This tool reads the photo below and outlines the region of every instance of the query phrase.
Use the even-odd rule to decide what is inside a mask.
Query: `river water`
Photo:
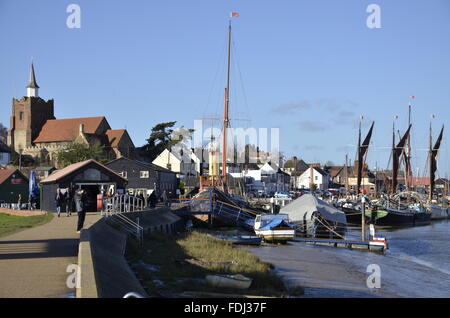
[[[293,242],[283,245],[249,248],[250,251],[258,256],[264,261],[272,263],[278,272],[288,284],[294,286],[299,285],[305,287],[305,297],[450,297],[450,221],[435,221],[431,225],[416,227],[393,229],[378,229],[377,234],[386,236],[389,243],[389,249],[384,254],[358,250],[353,250]],[[367,270],[370,264],[378,264],[380,271],[380,288],[369,288],[367,282],[370,274]],[[356,230],[348,230],[345,238],[356,239],[360,237],[360,232]]]

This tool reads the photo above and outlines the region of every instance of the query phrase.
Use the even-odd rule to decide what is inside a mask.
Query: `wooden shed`
[[[104,165],[92,159],[70,165],[62,169],[55,171],[51,175],[40,182],[42,186],[41,206],[42,210],[49,211],[56,211],[56,205],[55,198],[57,188],[65,189],[70,187],[71,185],[78,189],[80,188],[86,190],[87,196],[87,211],[97,211],[97,195],[101,193],[121,191],[125,189],[128,180],[118,174]]]

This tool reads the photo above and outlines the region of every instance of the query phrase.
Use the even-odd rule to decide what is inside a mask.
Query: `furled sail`
[[[430,151],[430,198],[431,198],[434,188],[435,179],[435,175],[437,168],[437,161],[438,153],[442,139],[443,136],[444,126],[443,126],[438,137],[434,146]]]
[[[364,157],[366,153],[367,153],[371,138],[374,125],[373,121],[372,124],[366,137],[363,142],[359,147],[358,152],[358,161],[357,182],[357,191],[359,192],[361,188],[362,173],[364,162]]]
[[[400,157],[402,154],[404,150],[405,145],[409,135],[412,124],[410,124],[407,130],[399,142],[393,150],[393,167],[392,186],[392,190],[391,188],[392,193],[395,193],[397,189],[398,181],[398,173],[400,162]]]

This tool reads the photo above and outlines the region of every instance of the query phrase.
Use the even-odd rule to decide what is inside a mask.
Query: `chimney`
[[[84,124],[81,123],[79,126],[79,134],[81,134],[79,135],[84,134]]]

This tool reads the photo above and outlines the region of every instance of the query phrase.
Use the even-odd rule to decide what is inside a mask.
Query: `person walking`
[[[155,207],[157,203],[157,197],[154,190],[153,192],[152,190],[152,192],[149,197],[150,204],[150,208],[155,208]]]
[[[34,210],[34,198],[30,193],[28,201],[29,205],[29,210]]]
[[[21,209],[22,197],[20,193],[18,196],[17,209],[19,210]]]
[[[167,194],[165,190],[164,190],[162,194],[162,199],[164,203],[165,206],[168,207],[170,206],[170,202],[169,202]]]
[[[85,205],[86,197],[84,191],[85,190],[80,189],[76,191],[75,192],[75,196],[74,196],[76,208],[76,211],[78,215],[77,232],[77,233],[81,233],[80,232],[83,227],[86,213],[85,209]]]
[[[65,200],[65,208],[67,217],[71,216],[72,211],[74,191],[72,186],[70,186],[66,189]]]
[[[61,207],[64,201],[63,195],[60,188],[57,188],[56,193],[55,199],[57,214],[58,217],[60,217]]]

